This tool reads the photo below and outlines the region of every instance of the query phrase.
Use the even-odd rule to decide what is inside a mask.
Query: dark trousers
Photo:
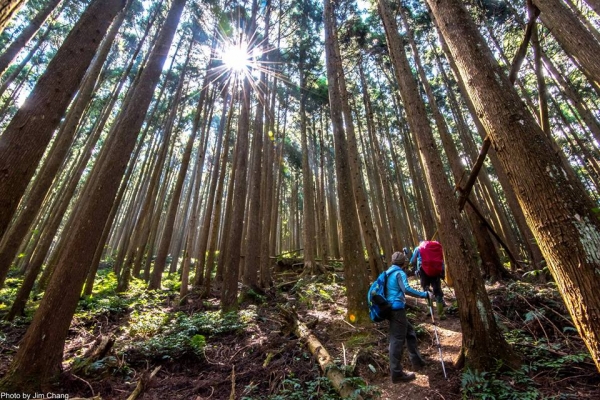
[[[389,348],[390,367],[392,380],[401,376],[403,372],[401,363],[405,341],[407,346],[411,363],[414,365],[421,363],[422,359],[417,347],[417,339],[416,334],[412,325],[408,320],[404,309],[393,310],[391,314],[389,330],[390,341]]]
[[[421,269],[419,273],[420,277],[421,285],[424,291],[429,291],[430,286],[434,294],[438,303],[443,303],[443,294],[441,286],[441,277],[430,277]]]

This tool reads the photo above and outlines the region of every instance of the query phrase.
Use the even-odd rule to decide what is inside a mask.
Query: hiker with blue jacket
[[[410,287],[406,273],[402,269],[408,260],[402,252],[395,252],[392,256],[392,265],[387,271],[388,276],[386,289],[388,301],[392,304],[392,309],[390,318],[389,333],[390,338],[389,351],[391,378],[393,383],[407,382],[416,378],[414,373],[408,373],[403,371],[401,362],[404,349],[404,343],[406,342],[409,354],[409,358],[413,367],[417,369],[422,367],[427,364],[418,351],[416,334],[412,325],[407,319],[405,307],[406,303],[406,294],[416,297],[423,298],[433,298],[432,292],[421,292]]]

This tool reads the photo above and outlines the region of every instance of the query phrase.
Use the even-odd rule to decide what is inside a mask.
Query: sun
[[[236,73],[241,73],[245,71],[250,67],[251,59],[251,55],[248,51],[248,47],[246,43],[229,44],[223,49],[222,56],[222,60],[225,67],[230,70]]]

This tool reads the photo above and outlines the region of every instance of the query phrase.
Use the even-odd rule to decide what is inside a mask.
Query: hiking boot
[[[417,376],[413,373],[410,373],[402,372],[402,374],[398,376],[394,377],[392,377],[392,383],[396,384],[397,383],[407,382],[415,379],[416,377]]]
[[[413,369],[418,371],[427,366],[431,363],[423,359],[419,359],[421,360],[416,360],[412,362]]]
[[[445,320],[446,318],[444,307],[444,303],[442,302],[437,302],[436,304],[437,308],[437,312],[440,319],[441,320]]]

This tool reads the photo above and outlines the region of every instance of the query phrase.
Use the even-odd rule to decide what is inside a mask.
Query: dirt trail
[[[438,333],[442,347],[443,357],[448,379],[444,378],[438,350],[435,340],[434,327],[425,300],[408,297],[407,315],[417,332],[420,351],[429,364],[420,370],[415,372],[417,376],[416,380],[406,383],[392,384],[389,371],[388,348],[388,321],[354,329],[343,320],[343,315],[338,314],[339,308],[305,310],[303,318],[308,319],[317,318],[319,322],[314,331],[328,351],[343,364],[346,357],[348,364],[358,351],[365,353],[360,356],[356,366],[355,375],[361,377],[370,386],[374,387],[379,391],[381,400],[390,400],[407,398],[426,399],[460,399],[460,372],[453,368],[453,361],[461,350],[462,336],[459,318],[455,313],[450,312],[445,320],[440,320],[434,313]],[[455,301],[453,292],[444,287],[445,302],[449,305]],[[412,371],[406,350],[403,363],[405,370]],[[411,287],[418,288],[418,282],[411,277],[410,281]],[[340,298],[337,303],[338,307],[344,307],[345,299]],[[365,339],[354,345],[353,342],[367,334]],[[374,374],[372,367],[378,371]],[[344,359],[343,351],[347,352]]]
[[[447,375],[447,380],[444,376],[438,350],[435,342],[434,327],[430,317],[425,314],[412,321],[415,325],[420,324],[426,328],[428,337],[420,338],[419,343],[419,348],[422,354],[430,364],[418,371],[414,371],[417,377],[414,381],[406,383],[392,384],[389,375],[372,383],[380,387],[381,391],[381,400],[390,400],[407,398],[424,399],[460,399],[459,389],[460,385],[460,375],[453,367],[452,363],[460,351],[462,338],[459,319],[455,316],[450,316],[444,321],[436,321],[438,334],[442,348],[443,358]],[[405,359],[404,366],[406,370],[412,371],[409,361]]]

